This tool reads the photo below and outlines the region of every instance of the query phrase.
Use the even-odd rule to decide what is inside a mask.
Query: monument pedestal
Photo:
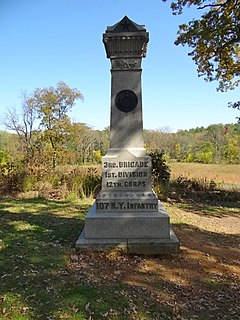
[[[104,212],[100,213],[96,212],[96,201],[89,211],[85,219],[85,227],[76,243],[76,249],[84,249],[99,250],[101,251],[116,248],[120,248],[123,252],[137,254],[162,254],[179,253],[179,242],[170,226],[169,217],[168,215],[159,202],[158,205],[158,210],[154,212]]]

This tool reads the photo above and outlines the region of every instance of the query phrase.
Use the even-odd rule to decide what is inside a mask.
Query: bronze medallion
[[[123,112],[127,113],[132,111],[136,108],[138,101],[138,99],[136,95],[133,91],[127,90],[123,90],[119,92],[118,92],[117,96],[116,94],[115,103],[116,107],[122,112]]]

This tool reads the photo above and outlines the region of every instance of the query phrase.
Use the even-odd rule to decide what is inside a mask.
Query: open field
[[[200,163],[172,162],[168,162],[167,165],[169,165],[171,169],[171,174],[172,178],[176,178],[182,175],[188,178],[197,178],[201,179],[214,180],[218,185],[239,186],[240,188],[240,164],[204,164]],[[89,168],[93,168],[97,170],[101,175],[101,165],[90,165],[86,166],[82,166],[83,170]],[[67,167],[61,167],[61,171],[65,170],[67,172],[75,166],[69,166]]]
[[[0,199],[0,318],[4,320],[34,320],[38,319],[47,320],[73,319],[88,320],[166,320],[170,319],[231,320],[238,320],[240,312],[239,306],[240,292],[240,267],[239,263],[240,249],[240,216],[239,203],[216,205],[199,201],[195,202],[189,200],[178,202],[168,202],[163,204],[170,215],[174,229],[181,242],[181,251],[179,255],[168,257],[127,256],[116,250],[106,253],[76,252],[73,246],[84,224],[84,218],[91,202],[83,202],[70,203],[61,201],[34,199]]]
[[[240,187],[240,165],[222,164],[209,164],[193,163],[189,163],[172,162],[168,163],[171,169],[171,177],[177,177],[182,175],[188,178],[197,178],[201,179],[214,180],[217,184],[225,186],[236,186]]]

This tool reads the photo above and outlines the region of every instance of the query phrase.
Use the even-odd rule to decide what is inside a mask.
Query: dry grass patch
[[[240,186],[240,165],[234,164],[211,164],[191,163],[187,163],[171,162],[167,165],[169,165],[171,169],[171,173],[172,177],[184,176],[188,178],[205,179],[210,180],[214,180],[217,184],[224,185],[235,185]]]

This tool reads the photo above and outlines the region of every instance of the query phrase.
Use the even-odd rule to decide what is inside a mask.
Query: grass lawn
[[[239,202],[228,204],[224,202],[216,204],[186,201],[167,203],[163,204],[170,215],[174,229],[181,242],[181,254],[168,257],[126,256],[115,250],[107,253],[75,252],[74,244],[84,224],[84,217],[90,206],[89,202],[72,203],[37,199],[0,199],[0,319],[42,319],[46,320],[59,319],[75,319],[90,320],[113,319],[125,320],[134,319],[142,320],[173,319],[223,319],[235,320],[239,319],[240,283],[239,249],[240,211]]]

